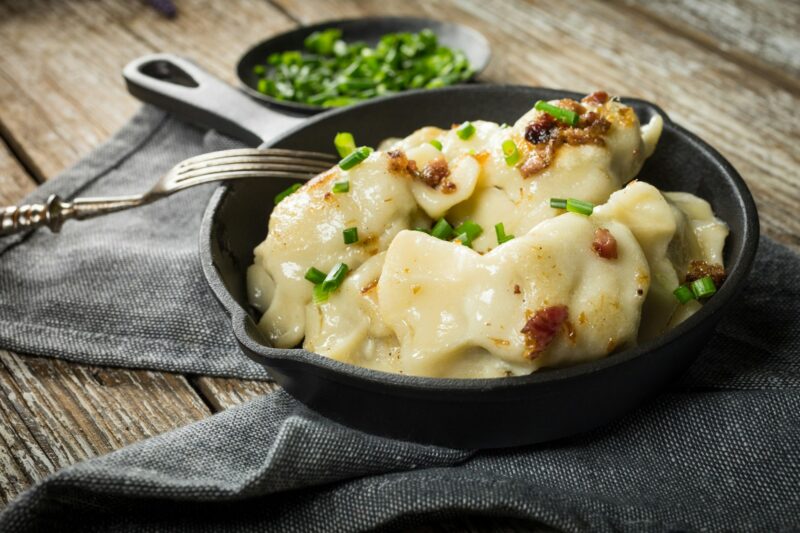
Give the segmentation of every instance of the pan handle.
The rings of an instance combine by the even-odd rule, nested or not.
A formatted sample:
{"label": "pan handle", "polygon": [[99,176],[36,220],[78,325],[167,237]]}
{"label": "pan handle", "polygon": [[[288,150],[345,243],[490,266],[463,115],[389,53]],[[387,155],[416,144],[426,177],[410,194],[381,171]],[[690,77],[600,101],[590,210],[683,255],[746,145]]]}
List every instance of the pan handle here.
{"label": "pan handle", "polygon": [[255,101],[240,91],[205,71],[190,61],[173,54],[159,53],[141,57],[127,64],[122,73],[130,93],[141,101],[152,104],[189,122],[211,128],[254,146],[267,142],[303,121],[303,116],[277,112]]}

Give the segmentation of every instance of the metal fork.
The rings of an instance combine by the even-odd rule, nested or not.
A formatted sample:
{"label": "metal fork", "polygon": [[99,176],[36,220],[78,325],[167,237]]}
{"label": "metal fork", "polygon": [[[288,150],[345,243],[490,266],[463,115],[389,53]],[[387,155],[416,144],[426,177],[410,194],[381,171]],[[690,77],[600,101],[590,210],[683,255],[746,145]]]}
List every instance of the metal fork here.
{"label": "metal fork", "polygon": [[176,165],[146,193],[137,195],[110,197],[77,198],[70,202],[64,201],[57,195],[51,195],[45,203],[15,206],[0,208],[0,236],[43,226],[47,226],[52,232],[58,232],[65,221],[72,219],[81,220],[148,204],[174,193],[194,186],[211,182],[244,178],[307,179],[330,168],[337,160],[334,156],[322,153],[281,149],[235,149],[208,153],[187,159]]}

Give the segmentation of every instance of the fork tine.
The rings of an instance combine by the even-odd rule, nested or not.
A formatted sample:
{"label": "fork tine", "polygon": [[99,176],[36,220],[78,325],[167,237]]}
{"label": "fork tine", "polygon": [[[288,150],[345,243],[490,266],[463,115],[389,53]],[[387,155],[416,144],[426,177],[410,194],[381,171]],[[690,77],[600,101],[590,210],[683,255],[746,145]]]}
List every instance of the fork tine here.
{"label": "fork tine", "polygon": [[212,166],[175,174],[174,182],[182,182],[206,176],[222,174],[229,172],[251,171],[255,172],[290,173],[301,175],[307,179],[327,170],[329,168],[310,165],[283,165],[250,163],[248,164],[233,164]]}
{"label": "fork tine", "polygon": [[281,157],[300,158],[306,160],[318,160],[322,162],[336,163],[337,157],[328,154],[317,152],[280,149],[246,149],[240,149],[226,150],[208,153],[193,157],[184,161],[179,166],[211,161],[216,159],[230,157]]}
{"label": "fork tine", "polygon": [[255,156],[250,155],[244,156],[222,157],[201,162],[197,162],[186,165],[178,165],[175,170],[180,173],[218,166],[233,164],[265,164],[288,165],[294,166],[299,165],[317,168],[324,170],[331,168],[331,163],[314,160],[310,160],[302,158],[294,158],[282,156]]}

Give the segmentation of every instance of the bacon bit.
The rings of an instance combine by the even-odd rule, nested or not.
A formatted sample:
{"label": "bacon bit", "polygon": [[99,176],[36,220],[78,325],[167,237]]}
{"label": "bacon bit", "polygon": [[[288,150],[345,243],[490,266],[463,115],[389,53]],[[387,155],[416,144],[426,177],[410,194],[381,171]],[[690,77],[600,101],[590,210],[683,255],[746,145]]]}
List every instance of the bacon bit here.
{"label": "bacon bit", "polygon": [[710,275],[715,285],[718,289],[723,284],[727,276],[727,275],[723,266],[719,264],[713,264],[702,261],[691,261],[688,272],[685,279],[686,284]]}
{"label": "bacon bit", "polygon": [[595,111],[588,111],[576,101],[569,99],[559,100],[559,107],[569,109],[579,114],[579,121],[577,127],[571,127],[558,121],[547,113],[539,113],[535,120],[528,124],[525,131],[525,139],[533,145],[535,149],[519,168],[524,178],[533,176],[549,166],[553,161],[555,152],[563,143],[577,146],[591,144],[602,146],[606,143],[603,136],[611,127],[611,123]]}
{"label": "bacon bit", "polygon": [[419,174],[418,167],[416,161],[412,160],[409,160],[408,163],[407,167],[407,171],[413,176],[417,176]]}
{"label": "bacon bit", "polygon": [[433,188],[435,188],[446,178],[451,174],[446,159],[442,156],[438,156],[426,164],[419,177],[426,184]]}
{"label": "bacon bit", "polygon": [[588,104],[600,105],[605,103],[609,100],[609,96],[607,92],[603,91],[595,91],[582,99],[581,102]]}
{"label": "bacon bit", "polygon": [[526,350],[525,357],[529,359],[534,359],[543,351],[547,348],[568,317],[568,306],[560,305],[538,309],[527,321],[521,331],[525,338],[525,342]]}
{"label": "bacon bit", "polygon": [[514,294],[520,294],[521,292],[520,286],[517,284],[515,284],[514,287]]}
{"label": "bacon bit", "polygon": [[608,229],[604,228],[597,228],[594,235],[594,239],[592,243],[592,248],[599,257],[607,259],[616,259],[618,256],[617,241]]}
{"label": "bacon bit", "polygon": [[379,281],[378,277],[367,284],[365,287],[361,288],[360,293],[365,294],[377,287]]}
{"label": "bacon bit", "polygon": [[328,201],[332,200],[333,198],[333,194],[330,192],[326,192],[323,197],[323,200]]}
{"label": "bacon bit", "polygon": [[401,149],[391,150],[392,151],[387,152],[387,156],[389,157],[389,170],[395,172],[403,172],[408,171],[409,161],[405,153]]}
{"label": "bacon bit", "polygon": [[524,163],[519,168],[520,172],[525,179],[538,173],[548,167],[552,161],[555,150],[553,142],[549,144],[545,145],[543,149],[537,147],[537,150],[531,151]]}
{"label": "bacon bit", "polygon": [[540,113],[535,120],[527,125],[525,132],[525,139],[532,144],[542,144],[548,142],[557,135],[559,125],[557,119],[546,113]]}
{"label": "bacon bit", "polygon": [[572,99],[560,99],[556,105],[561,108],[568,109],[580,115],[586,112],[586,109],[578,102]]}

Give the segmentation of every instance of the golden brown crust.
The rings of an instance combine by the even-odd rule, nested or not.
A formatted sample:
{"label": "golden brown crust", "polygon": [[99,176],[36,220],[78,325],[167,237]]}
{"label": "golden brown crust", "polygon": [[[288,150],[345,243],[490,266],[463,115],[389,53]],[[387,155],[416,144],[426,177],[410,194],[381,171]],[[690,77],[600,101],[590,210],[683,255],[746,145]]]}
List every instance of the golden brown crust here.
{"label": "golden brown crust", "polygon": [[[531,177],[550,166],[559,147],[564,144],[576,146],[591,144],[602,146],[605,144],[604,136],[611,127],[611,123],[597,111],[588,111],[584,106],[572,99],[562,99],[557,104],[560,108],[569,109],[579,114],[579,120],[577,125],[573,127],[557,120],[547,113],[540,113],[535,120],[528,124],[525,131],[525,140],[529,142],[533,147],[526,160],[518,167],[524,177]],[[584,99],[593,98],[596,93],[591,94]]]}

